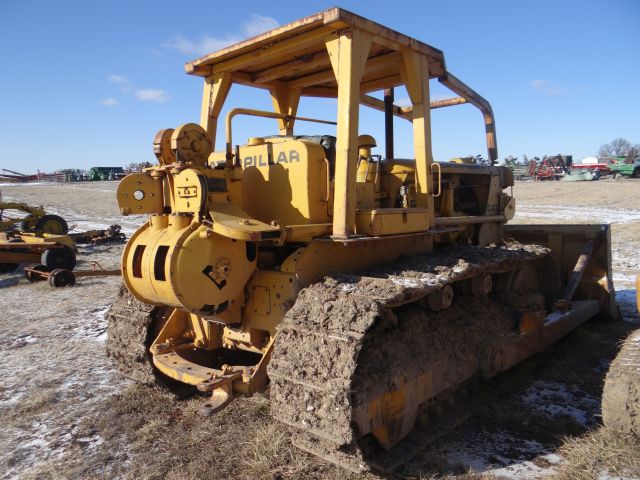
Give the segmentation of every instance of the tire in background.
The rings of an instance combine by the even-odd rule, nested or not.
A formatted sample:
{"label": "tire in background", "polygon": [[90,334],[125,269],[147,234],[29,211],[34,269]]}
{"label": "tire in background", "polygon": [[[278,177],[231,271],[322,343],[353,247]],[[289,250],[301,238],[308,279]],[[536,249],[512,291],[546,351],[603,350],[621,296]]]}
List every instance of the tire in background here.
{"label": "tire in background", "polygon": [[74,251],[70,247],[63,245],[60,247],[48,249],[43,252],[41,258],[41,263],[52,270],[57,269],[74,270],[76,263],[76,256]]}
{"label": "tire in background", "polygon": [[57,234],[67,234],[69,230],[67,222],[61,217],[56,215],[45,215],[37,220],[35,224],[34,230],[44,233]]}

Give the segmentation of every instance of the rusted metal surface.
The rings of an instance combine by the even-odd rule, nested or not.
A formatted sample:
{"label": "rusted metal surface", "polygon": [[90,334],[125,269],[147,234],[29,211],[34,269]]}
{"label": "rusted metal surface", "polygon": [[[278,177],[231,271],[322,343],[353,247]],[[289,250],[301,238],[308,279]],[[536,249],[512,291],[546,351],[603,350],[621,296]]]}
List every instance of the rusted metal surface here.
{"label": "rusted metal surface", "polygon": [[583,250],[580,255],[573,270],[570,278],[564,291],[562,299],[569,302],[573,297],[589,262],[594,249],[594,240],[589,240],[584,246]]}
{"label": "rusted metal surface", "polygon": [[562,156],[557,154],[556,156],[544,156],[541,160],[536,157],[528,162],[528,170],[529,176],[533,177],[536,180],[558,180],[567,173],[569,170]]}
{"label": "rusted metal surface", "polygon": [[72,271],[64,269],[50,269],[44,265],[38,264],[36,265],[31,265],[25,268],[25,277],[31,282],[48,281],[49,285],[55,288],[66,287],[75,285],[75,276]]}
{"label": "rusted metal surface", "polygon": [[90,243],[94,245],[109,243],[122,243],[126,242],[126,238],[125,234],[121,232],[121,226],[117,224],[114,224],[103,230],[94,230],[78,233],[68,235],[78,244],[88,244]]}
{"label": "rusted metal surface", "polygon": [[101,276],[114,276],[121,275],[121,269],[105,269],[99,262],[95,261],[91,261],[90,264],[91,270],[87,270],[75,271],[74,273],[76,277]]}
{"label": "rusted metal surface", "polygon": [[430,108],[433,109],[441,108],[451,106],[463,104],[468,103],[468,100],[462,97],[456,97],[430,102]]}
{"label": "rusted metal surface", "polygon": [[[618,318],[619,314],[615,300],[615,292],[612,276],[612,260],[610,248],[611,242],[611,229],[609,225],[560,225],[556,224],[540,225],[521,225],[505,224],[504,229],[505,238],[514,239],[519,242],[549,246],[558,260],[560,271],[565,285],[569,285],[574,270],[580,262],[580,257],[587,252],[591,244],[593,249],[587,262],[586,270],[578,284],[577,292],[588,291],[591,298],[608,297],[606,304],[600,307],[601,311],[613,318]],[[564,309],[574,303],[565,302]],[[594,278],[599,280],[594,284]]]}
{"label": "rusted metal surface", "polygon": [[[365,105],[381,112],[385,112],[385,102],[374,97],[368,95],[362,94],[360,97],[360,104]],[[408,113],[404,108],[398,106],[393,104],[390,108],[392,115],[407,120],[411,121],[410,109]]]}
{"label": "rusted metal surface", "polygon": [[[386,106],[386,102],[365,94],[360,95],[360,103],[376,110],[385,112],[388,107],[392,115],[410,121],[412,120],[412,107],[403,107],[393,104],[389,107]],[[456,97],[452,98],[430,102],[430,108],[435,109],[469,103],[467,100],[461,97]]]}

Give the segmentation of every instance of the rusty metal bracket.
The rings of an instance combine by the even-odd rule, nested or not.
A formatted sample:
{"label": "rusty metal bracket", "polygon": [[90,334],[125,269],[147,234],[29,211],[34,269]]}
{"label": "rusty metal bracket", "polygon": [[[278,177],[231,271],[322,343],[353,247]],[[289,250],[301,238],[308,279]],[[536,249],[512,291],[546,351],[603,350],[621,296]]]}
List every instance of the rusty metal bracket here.
{"label": "rusty metal bracket", "polygon": [[594,240],[590,240],[586,242],[573,270],[561,298],[555,303],[555,309],[559,311],[568,311],[571,307],[571,301],[574,295],[586,269],[588,265],[595,247],[595,243]]}

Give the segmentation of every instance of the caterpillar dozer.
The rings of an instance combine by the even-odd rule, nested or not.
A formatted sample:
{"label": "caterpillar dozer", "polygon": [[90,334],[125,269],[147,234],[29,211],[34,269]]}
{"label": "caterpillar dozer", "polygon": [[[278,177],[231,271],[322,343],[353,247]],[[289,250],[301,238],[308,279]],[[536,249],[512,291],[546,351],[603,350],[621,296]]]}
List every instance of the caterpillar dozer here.
{"label": "caterpillar dozer", "polygon": [[[441,50],[339,8],[334,8],[277,28],[186,64],[186,72],[205,79],[200,122],[159,131],[152,144],[159,164],[124,178],[116,190],[121,214],[148,214],[148,220],[131,236],[122,256],[124,287],[109,312],[107,351],[123,374],[140,381],[190,385],[208,394],[200,413],[213,415],[238,396],[269,390],[272,416],[293,428],[296,446],[351,469],[386,468],[417,423],[439,422],[432,407],[474,377],[491,377],[543,349],[591,317],[602,314],[616,315],[611,269],[609,228],[605,225],[505,225],[515,214],[512,173],[498,165],[494,116],[489,102],[447,70]],[[431,149],[431,110],[467,103],[481,110],[490,165],[433,162]],[[233,84],[260,89],[272,99],[273,111],[258,110],[246,105],[225,108],[224,149],[215,150],[218,122]],[[239,116],[274,119],[274,129],[238,143],[231,127]],[[360,129],[360,106],[383,113],[385,156],[373,153],[378,140]],[[298,116],[298,104],[317,97],[337,99],[337,118],[328,120]],[[414,159],[397,158],[394,154],[394,116],[412,123]],[[450,100],[430,101],[430,82],[438,81],[455,94]],[[404,108],[393,103],[394,88],[404,87],[412,105]],[[301,122],[317,124],[317,135],[296,134]]]}

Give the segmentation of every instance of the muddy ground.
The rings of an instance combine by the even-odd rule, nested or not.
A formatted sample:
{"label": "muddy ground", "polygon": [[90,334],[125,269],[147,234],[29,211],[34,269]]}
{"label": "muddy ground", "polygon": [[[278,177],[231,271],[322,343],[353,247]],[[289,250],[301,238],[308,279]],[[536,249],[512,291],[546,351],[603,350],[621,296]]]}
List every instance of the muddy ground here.
{"label": "muddy ground", "polygon": [[[357,477],[293,448],[289,442],[290,432],[269,418],[269,400],[262,395],[239,399],[218,416],[203,418],[196,415],[201,399],[179,400],[162,391],[136,385],[117,375],[104,354],[106,327],[103,315],[117,292],[120,280],[114,277],[83,279],[74,288],[53,290],[44,284],[29,284],[19,272],[0,275],[0,418],[0,478],[353,478]],[[613,262],[618,301],[626,321],[588,323],[557,344],[555,348],[478,387],[469,401],[479,413],[436,444],[422,451],[391,478],[478,478],[482,477],[535,478],[554,476],[561,478],[640,478],[640,443],[601,428],[599,399],[604,375],[620,341],[639,322],[635,309],[633,279],[640,271],[640,181],[631,179],[573,183],[553,182],[518,183],[514,189],[518,204],[517,223],[612,223]],[[120,223],[129,235],[143,219],[119,216],[114,199],[114,182],[56,185],[0,185],[4,199],[44,205],[50,212],[60,214],[80,230]],[[106,268],[117,268],[122,246],[80,246],[79,269],[96,259]]]}

